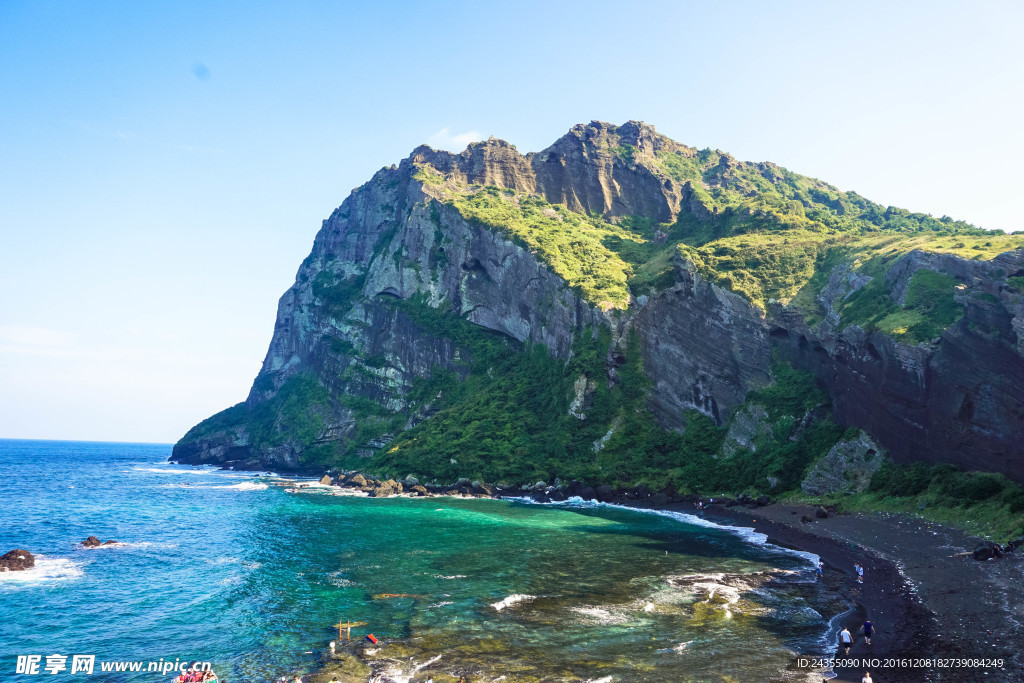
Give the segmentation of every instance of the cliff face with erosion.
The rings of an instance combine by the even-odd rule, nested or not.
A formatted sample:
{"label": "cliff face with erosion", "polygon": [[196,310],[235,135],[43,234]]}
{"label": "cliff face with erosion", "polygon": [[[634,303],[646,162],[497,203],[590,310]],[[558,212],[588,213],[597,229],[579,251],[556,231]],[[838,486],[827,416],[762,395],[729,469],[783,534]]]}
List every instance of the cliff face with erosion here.
{"label": "cliff face with erosion", "polygon": [[[349,196],[324,223],[291,288],[280,298],[274,333],[263,366],[245,402],[198,425],[174,447],[174,460],[276,470],[320,470],[342,451],[371,459],[404,431],[432,417],[444,394],[422,389],[440,370],[465,380],[471,347],[445,328],[444,320],[462,320],[508,340],[510,353],[541,344],[559,362],[569,362],[578,339],[604,334],[609,340],[603,375],[577,380],[572,411],[582,420],[588,393],[599,382],[614,388],[631,339],[650,381],[645,402],[663,429],[683,430],[694,410],[724,425],[749,392],[772,384],[772,364],[782,359],[813,374],[827,391],[839,424],[860,427],[897,461],[947,462],[1021,478],[1024,471],[1024,297],[1014,278],[1024,278],[1024,251],[1013,251],[982,261],[912,249],[897,257],[873,287],[884,281],[892,306],[900,306],[917,271],[925,270],[956,278],[955,304],[963,315],[931,339],[913,342],[843,321],[844,302],[873,279],[848,264],[829,265],[815,303],[824,313],[819,321],[795,304],[774,300],[765,308],[697,268],[670,239],[694,242],[699,231],[725,230],[723,202],[707,198],[723,188],[747,198],[783,182],[783,171],[770,164],[747,164],[680,145],[636,121],[617,127],[594,122],[576,127],[542,152],[524,155],[502,140],[474,143],[459,155],[420,147],[398,165],[383,169]],[[633,279],[627,305],[611,309],[587,298],[537,246],[496,224],[466,216],[458,200],[490,186],[498,199],[522,206],[529,196],[582,216],[599,216],[606,226],[635,225],[639,216],[651,227],[643,242],[651,263],[663,263],[663,278],[641,292]],[[649,267],[635,258],[626,274],[632,278]],[[564,215],[545,207],[543,215],[563,221]],[[684,170],[699,163],[702,176]]]}

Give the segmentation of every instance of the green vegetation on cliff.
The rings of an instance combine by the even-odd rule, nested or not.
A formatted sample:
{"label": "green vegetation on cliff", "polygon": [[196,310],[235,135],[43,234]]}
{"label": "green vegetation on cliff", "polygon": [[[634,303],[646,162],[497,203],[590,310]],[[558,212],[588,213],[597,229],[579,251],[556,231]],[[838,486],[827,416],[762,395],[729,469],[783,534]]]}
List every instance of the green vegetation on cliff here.
{"label": "green vegetation on cliff", "polygon": [[940,335],[944,329],[953,324],[963,316],[963,306],[955,300],[955,289],[959,282],[953,277],[933,271],[924,269],[916,271],[909,281],[903,306],[894,301],[882,277],[877,277],[847,298],[840,310],[843,325],[856,324],[868,331],[878,330],[901,341],[913,343],[929,340]]}
{"label": "green vegetation on cliff", "polygon": [[[196,442],[219,432],[232,432],[241,429],[249,436],[241,441],[257,449],[267,449],[289,444],[304,453],[303,460],[308,463],[330,462],[336,453],[334,445],[319,447],[316,442],[324,427],[324,416],[330,410],[330,397],[325,387],[308,372],[289,377],[269,399],[252,405],[243,402],[214,415],[195,426],[181,439],[180,443]],[[272,390],[270,375],[262,375],[253,387],[257,391]]]}
{"label": "green vegetation on cliff", "polygon": [[[454,372],[438,369],[409,395],[418,406],[429,404],[433,415],[400,435],[369,461],[350,456],[341,463],[383,475],[400,476],[411,473],[448,482],[461,477],[521,484],[539,480],[576,479],[591,483],[639,484],[703,492],[732,491],[766,492],[796,487],[808,465],[826,452],[843,433],[830,419],[808,416],[811,410],[827,413],[827,398],[810,376],[776,362],[774,384],[750,395],[748,401],[771,405],[772,434],[757,441],[755,450],[725,457],[719,453],[728,430],[695,411],[688,414],[685,434],[666,431],[658,425],[646,405],[651,383],[644,370],[635,332],[626,341],[613,385],[608,386],[606,364],[612,340],[608,332],[578,337],[569,363],[554,360],[543,347],[520,345],[416,299],[392,302],[426,332],[451,339],[464,351],[468,373],[462,382]],[[577,412],[586,415],[582,420],[569,412],[575,398]],[[801,439],[789,439],[799,429]]]}
{"label": "green vegetation on cliff", "polygon": [[552,205],[537,197],[512,193],[492,186],[474,192],[450,195],[449,202],[468,220],[500,230],[536,254],[587,300],[603,308],[625,309],[630,301],[627,280],[632,271],[630,266],[604,244],[603,240],[618,235],[621,231],[599,217],[586,216],[567,210],[563,205]]}

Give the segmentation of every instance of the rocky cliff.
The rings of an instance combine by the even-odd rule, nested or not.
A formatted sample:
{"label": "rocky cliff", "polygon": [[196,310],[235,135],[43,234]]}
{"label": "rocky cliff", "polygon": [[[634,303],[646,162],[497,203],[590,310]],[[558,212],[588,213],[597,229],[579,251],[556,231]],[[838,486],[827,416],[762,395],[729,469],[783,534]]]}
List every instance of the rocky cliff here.
{"label": "rocky cliff", "polygon": [[[620,126],[596,122],[575,127],[545,151],[524,155],[500,139],[472,144],[459,155],[420,147],[398,165],[380,170],[326,219],[292,286],[281,298],[271,346],[246,401],[199,424],[174,447],[175,461],[282,470],[314,470],[329,466],[412,467],[422,450],[469,430],[478,439],[462,464],[457,451],[424,475],[549,475],[623,479],[623,467],[684,468],[691,422],[721,442],[737,408],[758,392],[780,403],[763,412],[772,425],[742,451],[777,454],[759,465],[770,480],[801,473],[836,446],[835,434],[796,457],[791,451],[820,422],[862,429],[897,461],[947,462],[1024,479],[1024,253],[1020,238],[987,234],[964,224],[883,207],[768,163],[748,165],[720,152],[687,148],[634,121]],[[783,366],[810,373],[828,396],[807,401],[808,391],[784,403],[777,388]],[[544,407],[506,423],[501,415],[468,413],[521,391],[523,406],[546,395]]]}

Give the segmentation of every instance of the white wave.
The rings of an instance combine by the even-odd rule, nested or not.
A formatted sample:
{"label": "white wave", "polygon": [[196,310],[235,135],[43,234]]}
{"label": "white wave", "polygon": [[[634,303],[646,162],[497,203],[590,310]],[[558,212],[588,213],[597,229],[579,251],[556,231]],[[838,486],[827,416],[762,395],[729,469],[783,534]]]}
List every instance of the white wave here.
{"label": "white wave", "polygon": [[609,675],[598,679],[588,679],[583,683],[611,683],[616,680],[614,677]]}
{"label": "white wave", "polygon": [[356,489],[350,489],[320,484],[315,482],[311,484],[291,485],[284,483],[280,485],[288,485],[285,491],[289,493],[301,493],[321,495],[346,496],[357,497],[367,497],[369,493]]}
{"label": "white wave", "polygon": [[227,489],[245,491],[259,491],[266,490],[269,488],[268,484],[257,482],[248,482],[248,481],[232,485],[214,486],[206,487],[213,489]]}
{"label": "white wave", "polygon": [[225,474],[230,474],[229,472],[221,470],[193,468],[187,469],[179,469],[167,467],[160,468],[158,467],[133,467],[127,470],[123,470],[123,472],[142,472],[162,474],[187,474],[202,475]]}
{"label": "white wave", "polygon": [[440,660],[443,655],[438,655],[422,663],[415,664],[407,670],[403,669],[396,663],[389,666],[384,672],[387,680],[396,683],[410,683],[422,669]]}
{"label": "white wave", "polygon": [[467,578],[467,575],[435,575],[434,578],[441,579],[449,580]]}
{"label": "white wave", "polygon": [[[687,524],[726,531],[734,534],[746,541],[756,545],[769,546],[774,550],[806,559],[811,568],[816,567],[819,556],[810,552],[786,548],[767,543],[767,535],[756,531],[752,528],[719,524],[693,514],[669,510],[645,509],[610,503],[604,503],[593,500],[585,500],[579,496],[575,496],[560,502],[542,503],[546,505],[568,505],[572,507],[592,508],[607,507],[657,515],[677,520]],[[514,500],[537,504],[531,498],[508,498]]]}
{"label": "white wave", "polygon": [[22,587],[60,581],[77,579],[84,574],[81,565],[65,558],[49,558],[36,554],[35,559],[35,567],[22,571],[10,571],[0,572],[0,586],[7,588]]}
{"label": "white wave", "polygon": [[513,594],[497,602],[489,605],[497,611],[500,611],[512,605],[520,602],[529,601],[536,599],[536,596],[521,594]]}
{"label": "white wave", "polygon": [[429,608],[436,608],[443,607],[454,603],[451,601],[442,601],[437,603],[436,603],[429,606]]}
{"label": "white wave", "polygon": [[197,466],[185,468],[180,466],[176,467],[168,465],[161,467],[146,467],[136,466],[121,471],[126,473],[139,472],[158,474],[164,474],[183,475],[188,474],[200,476],[213,475],[224,478],[245,478],[262,477],[267,478],[276,477],[272,472],[239,471],[222,469],[212,466]]}

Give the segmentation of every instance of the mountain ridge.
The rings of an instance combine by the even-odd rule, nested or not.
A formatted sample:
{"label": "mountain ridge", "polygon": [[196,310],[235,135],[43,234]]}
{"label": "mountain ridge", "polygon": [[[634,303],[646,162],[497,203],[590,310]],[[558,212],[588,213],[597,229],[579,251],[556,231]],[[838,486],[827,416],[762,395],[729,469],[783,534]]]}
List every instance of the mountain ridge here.
{"label": "mountain ridge", "polygon": [[[793,413],[758,444],[744,437],[751,478],[737,465],[736,483],[763,490],[782,473],[793,487],[847,428],[863,428],[899,462],[945,462],[1019,477],[1024,457],[1013,436],[1024,432],[1022,337],[1024,330],[1024,237],[983,231],[968,224],[882,206],[769,163],[744,163],[719,152],[685,147],[637,121],[618,126],[596,122],[577,125],[544,151],[524,155],[496,138],[470,145],[460,155],[420,146],[398,165],[381,169],[327,218],[293,285],[281,299],[273,341],[247,401],[195,427],[175,446],[174,460],[277,469],[340,467],[403,468],[428,476],[578,477],[616,482],[663,474],[687,488],[685,442],[703,435],[709,462],[743,462],[707,445],[731,431],[753,395],[776,386],[787,364],[827,391],[822,403]],[[470,424],[445,411],[493,399],[501,381],[513,395],[531,375],[548,377],[546,409],[559,416],[539,423],[506,404]],[[440,424],[475,434],[473,465],[423,453]],[[803,438],[812,422],[836,438],[797,455],[785,450]],[[558,448],[537,445],[542,434]],[[505,366],[505,356],[528,360]],[[478,339],[480,329],[499,336]]]}

